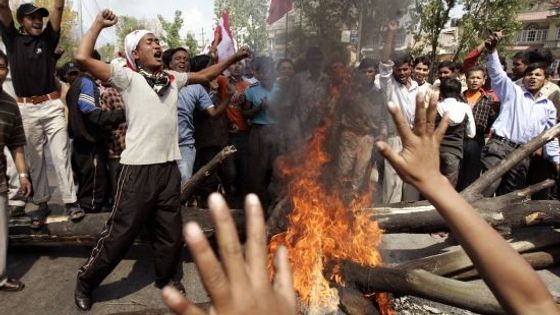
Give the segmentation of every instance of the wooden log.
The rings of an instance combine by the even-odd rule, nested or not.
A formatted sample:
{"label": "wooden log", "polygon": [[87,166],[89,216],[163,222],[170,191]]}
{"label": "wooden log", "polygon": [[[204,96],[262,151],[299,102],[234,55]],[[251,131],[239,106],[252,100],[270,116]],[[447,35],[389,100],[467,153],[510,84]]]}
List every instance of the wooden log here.
{"label": "wooden log", "polygon": [[485,189],[521,161],[546,143],[550,141],[560,134],[560,123],[544,131],[540,134],[524,145],[515,150],[499,163],[491,169],[486,172],[467,188],[460,193],[469,201],[477,200]]}
{"label": "wooden log", "polygon": [[435,275],[423,270],[407,270],[384,267],[376,267],[372,268],[364,267],[354,263],[345,261],[342,265],[343,276],[346,282],[355,284],[363,293],[382,292],[388,292],[400,294],[412,295],[434,301],[465,309],[473,312],[487,314],[505,314],[498,302],[487,286],[481,283],[464,282]]}
{"label": "wooden log", "polygon": [[379,315],[378,311],[372,302],[364,297],[363,293],[360,292],[351,288],[338,287],[338,291],[340,300],[340,308],[345,314],[352,315]]}
{"label": "wooden log", "polygon": [[[505,227],[513,229],[534,226],[555,226],[560,225],[560,201],[554,200],[519,200],[517,191],[508,195],[495,198],[480,198],[471,204],[491,226],[497,228]],[[426,202],[407,203],[386,205],[378,208],[367,208],[362,210],[370,212],[373,219],[377,220],[381,228],[388,233],[428,233],[448,230],[446,223],[433,206]],[[554,183],[550,179],[534,186],[548,187]]]}
{"label": "wooden log", "polygon": [[[521,256],[536,270],[545,269],[552,266],[557,265],[560,261],[560,248],[550,248],[535,252],[522,253]],[[480,278],[478,271],[474,268],[469,269],[452,275],[450,276],[454,279],[461,280],[470,280]]]}
{"label": "wooden log", "polygon": [[[75,222],[71,221],[68,216],[64,215],[58,216],[49,216],[44,226],[38,230],[31,229],[29,217],[14,218],[10,219],[9,226],[9,239],[11,245],[65,245],[69,244],[80,245],[93,245],[96,241],[105,224],[109,218],[110,213],[95,213],[87,214],[81,221]],[[209,210],[205,209],[191,208],[182,208],[182,218],[184,223],[194,221],[198,223],[203,231],[207,236],[211,236],[214,232],[214,225]],[[231,210],[232,215],[239,231],[244,232],[244,212],[240,210]],[[136,241],[142,243],[147,242],[152,238],[146,233],[142,233]]]}
{"label": "wooden log", "polygon": [[182,204],[185,204],[189,199],[195,190],[205,179],[211,175],[214,170],[230,156],[234,154],[238,150],[232,145],[225,147],[209,162],[205,165],[190,178],[181,188],[181,194],[180,198]]}
{"label": "wooden log", "polygon": [[[445,276],[468,270],[473,268],[473,263],[461,246],[456,249],[443,253],[413,260],[394,265],[395,268],[407,270],[421,269],[427,271],[436,275]],[[557,246],[560,242],[560,232],[552,230],[544,233],[541,231],[531,235],[524,236],[524,239],[510,244],[517,252],[522,253],[539,250],[546,247]]]}

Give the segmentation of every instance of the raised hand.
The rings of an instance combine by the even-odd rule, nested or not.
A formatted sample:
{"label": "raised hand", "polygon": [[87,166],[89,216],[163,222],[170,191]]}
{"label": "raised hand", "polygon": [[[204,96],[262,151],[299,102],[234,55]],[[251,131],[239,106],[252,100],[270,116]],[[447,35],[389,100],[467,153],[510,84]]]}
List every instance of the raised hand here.
{"label": "raised hand", "polygon": [[95,22],[102,26],[104,28],[110,27],[114,25],[118,22],[118,17],[111,10],[105,9],[98,14]]}
{"label": "raised hand", "polygon": [[239,61],[249,57],[251,55],[251,51],[248,46],[241,46],[243,47],[239,48],[235,55],[237,60]]}
{"label": "raised hand", "polygon": [[498,31],[500,32],[493,32],[484,43],[485,46],[487,50],[491,52],[495,49],[497,45],[505,35],[504,35],[503,31]]}
{"label": "raised hand", "polygon": [[422,185],[427,183],[437,175],[442,176],[439,169],[439,147],[446,130],[448,121],[445,115],[436,129],[435,125],[437,100],[437,95],[432,95],[429,100],[429,105],[426,109],[424,95],[418,94],[416,100],[416,110],[414,127],[411,129],[408,123],[399,110],[397,105],[393,103],[389,103],[389,110],[392,116],[402,141],[403,147],[402,151],[398,153],[392,150],[387,143],[381,141],[377,142],[377,147],[382,154],[391,164],[396,171],[404,181],[414,186],[421,191]]}
{"label": "raised hand", "polygon": [[398,20],[392,20],[388,22],[387,27],[389,31],[394,32],[398,30],[399,28],[399,24]]}
{"label": "raised hand", "polygon": [[216,227],[218,246],[221,259],[220,263],[197,223],[188,223],[185,228],[185,238],[206,289],[212,300],[212,305],[208,313],[202,310],[184,297],[176,290],[170,287],[163,288],[163,299],[167,306],[177,314],[184,315],[226,314],[231,315],[249,315],[253,314],[282,315],[296,315],[296,302],[286,248],[280,247],[275,258],[276,275],[272,285],[269,279],[267,271],[267,251],[264,219],[261,205],[256,195],[248,195],[245,202],[245,207],[247,222],[247,242],[243,252],[232,217],[222,196],[215,193],[210,196],[209,204]]}

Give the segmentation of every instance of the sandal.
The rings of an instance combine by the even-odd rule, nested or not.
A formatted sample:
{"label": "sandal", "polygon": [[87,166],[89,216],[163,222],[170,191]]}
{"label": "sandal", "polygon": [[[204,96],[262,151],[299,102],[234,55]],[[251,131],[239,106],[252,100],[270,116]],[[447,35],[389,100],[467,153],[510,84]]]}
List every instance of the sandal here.
{"label": "sandal", "polygon": [[77,205],[70,205],[66,207],[65,212],[69,217],[72,221],[76,221],[81,219],[85,216],[85,212],[82,208]]}
{"label": "sandal", "polygon": [[49,208],[48,207],[44,207],[37,210],[31,213],[30,214],[31,224],[31,228],[36,229],[38,229],[42,227],[45,223],[48,216],[51,212]]}

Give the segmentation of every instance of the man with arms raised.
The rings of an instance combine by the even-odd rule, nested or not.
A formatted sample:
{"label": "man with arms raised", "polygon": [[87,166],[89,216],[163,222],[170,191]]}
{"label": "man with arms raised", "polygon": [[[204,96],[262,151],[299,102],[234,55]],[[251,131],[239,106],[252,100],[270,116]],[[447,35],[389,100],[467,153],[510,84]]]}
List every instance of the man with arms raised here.
{"label": "man with arms raised", "polygon": [[[12,81],[20,108],[27,140],[26,153],[29,159],[31,178],[35,188],[33,202],[39,205],[39,210],[32,214],[32,225],[37,228],[42,225],[49,212],[47,204],[51,197],[47,177],[44,153],[44,146],[48,144],[66,211],[72,220],[78,220],[84,216],[84,212],[76,203],[76,193],[69,156],[69,143],[64,111],[64,105],[60,98],[59,88],[55,80],[55,66],[57,58],[54,54],[60,37],[61,23],[65,0],[54,0],[54,9],[49,13],[47,9],[38,7],[31,3],[20,4],[15,15],[21,28],[16,29],[8,0],[0,0],[0,33],[5,44],[12,73]],[[50,16],[45,28],[43,28],[43,18]]]}
{"label": "man with arms raised", "polygon": [[232,64],[248,56],[248,49],[242,48],[232,58],[196,73],[182,73],[171,71],[163,71],[162,50],[158,40],[151,31],[137,30],[127,35],[124,42],[127,67],[106,64],[91,57],[91,52],[101,31],[117,23],[117,16],[107,9],[99,13],[92,26],[84,36],[75,55],[76,61],[88,72],[98,79],[108,81],[120,91],[124,101],[127,122],[126,147],[121,156],[122,169],[117,184],[114,204],[110,218],[88,260],[79,270],[74,301],[80,310],[89,310],[92,304],[91,293],[116,266],[124,256],[145,223],[149,222],[154,232],[153,242],[156,280],[156,287],[170,285],[184,291],[179,270],[182,244],[181,233],[182,224],[179,198],[181,177],[176,163],[181,157],[177,140],[177,102],[179,89],[188,83],[205,83],[217,76]]}

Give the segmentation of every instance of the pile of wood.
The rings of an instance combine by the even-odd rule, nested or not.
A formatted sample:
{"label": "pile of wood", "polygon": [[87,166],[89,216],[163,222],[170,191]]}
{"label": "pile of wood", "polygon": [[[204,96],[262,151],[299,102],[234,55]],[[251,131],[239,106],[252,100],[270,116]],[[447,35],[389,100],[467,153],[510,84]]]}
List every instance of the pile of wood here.
{"label": "pile of wood", "polygon": [[[398,264],[372,268],[364,267],[349,261],[342,262],[345,279],[349,287],[340,290],[342,308],[349,314],[370,314],[373,310],[363,305],[373,305],[362,296],[375,292],[387,292],[412,295],[485,314],[503,314],[502,309],[487,287],[480,282],[474,283],[465,281],[478,278],[478,273],[463,250],[458,247],[440,254]],[[488,198],[482,197],[481,192],[524,158],[528,156],[560,133],[560,124],[548,130],[514,152],[461,193],[483,216],[490,224],[507,237],[514,229],[542,226],[547,226],[551,229],[539,229],[539,234],[526,233],[524,239],[517,239],[510,244],[536,269],[547,268],[557,263],[560,256],[560,233],[553,229],[560,223],[560,201],[537,201],[529,200],[532,194],[555,184],[554,180],[549,180],[503,196]],[[46,243],[67,244],[92,244],[108,218],[109,213],[88,214],[85,219],[74,224],[66,216],[50,217],[43,229],[38,231],[30,230],[28,219],[11,219],[10,224],[10,243],[15,244],[42,244]],[[386,233],[429,233],[447,230],[446,224],[429,202],[423,202],[391,204],[362,210],[371,213],[372,219],[377,220]],[[199,172],[183,188],[182,200],[187,200],[196,185],[227,157],[235,152],[235,148],[227,148]],[[290,203],[285,197],[277,204],[268,221],[269,231],[272,235],[285,229],[286,217],[290,210]],[[197,221],[209,235],[214,229],[208,211],[203,209],[183,209],[183,221]],[[242,211],[233,210],[235,221],[242,225],[243,221]]]}

